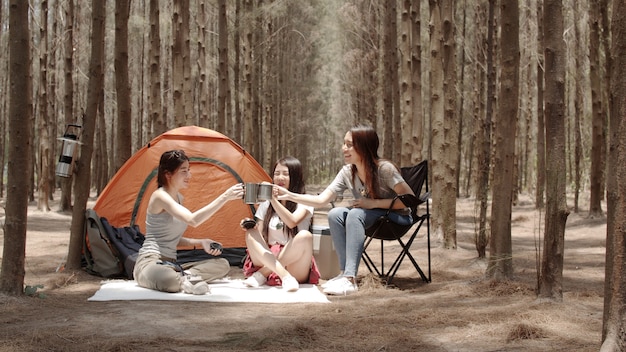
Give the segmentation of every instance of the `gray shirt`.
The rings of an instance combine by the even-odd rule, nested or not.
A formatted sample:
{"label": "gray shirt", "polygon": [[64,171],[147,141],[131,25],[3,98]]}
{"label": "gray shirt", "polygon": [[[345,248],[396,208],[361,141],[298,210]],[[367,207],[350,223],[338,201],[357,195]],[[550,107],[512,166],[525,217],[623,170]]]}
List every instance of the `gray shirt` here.
{"label": "gray shirt", "polygon": [[170,213],[163,211],[162,213],[156,214],[146,213],[146,234],[144,242],[138,254],[145,253],[156,253],[162,256],[176,259],[177,250],[177,246],[183,234],[187,228],[187,224],[171,215]]}
{"label": "gray shirt", "polygon": [[[366,197],[370,193],[368,189],[358,177],[354,177],[354,183],[350,164],[343,166],[331,184],[327,188],[337,195],[342,194],[345,190],[349,190],[355,199]],[[393,188],[398,184],[405,181],[402,177],[399,171],[394,164],[386,160],[380,160],[378,169],[379,187],[377,194],[380,199],[392,199],[397,195]],[[409,208],[402,210],[395,210],[401,213],[409,214]]]}

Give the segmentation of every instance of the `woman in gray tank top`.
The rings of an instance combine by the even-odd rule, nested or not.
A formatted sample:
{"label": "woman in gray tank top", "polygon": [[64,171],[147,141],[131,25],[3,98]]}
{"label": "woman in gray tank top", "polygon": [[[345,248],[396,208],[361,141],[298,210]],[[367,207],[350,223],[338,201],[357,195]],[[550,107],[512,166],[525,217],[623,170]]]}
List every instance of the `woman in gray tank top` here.
{"label": "woman in gray tank top", "polygon": [[210,239],[187,238],[183,236],[188,225],[198,226],[207,220],[229,201],[243,198],[243,184],[235,184],[210,203],[193,213],[183,205],[183,197],[178,191],[187,187],[191,177],[189,159],[183,150],[171,150],[163,153],[160,160],[157,179],[158,187],[151,196],[147,207],[145,239],[134,268],[134,277],[139,286],[166,292],[178,292],[182,290],[187,293],[196,294],[206,294],[209,290],[207,282],[225,277],[231,268],[229,262],[223,258],[209,259],[177,265],[176,260],[176,250],[179,245],[201,247],[209,254],[216,256],[221,255],[221,244]]}

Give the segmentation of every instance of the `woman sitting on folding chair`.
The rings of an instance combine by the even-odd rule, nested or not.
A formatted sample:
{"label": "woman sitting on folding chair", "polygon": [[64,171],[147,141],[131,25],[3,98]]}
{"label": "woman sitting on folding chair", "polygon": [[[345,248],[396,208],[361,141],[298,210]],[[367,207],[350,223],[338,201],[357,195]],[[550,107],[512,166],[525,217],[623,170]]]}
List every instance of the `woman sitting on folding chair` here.
{"label": "woman sitting on folding chair", "polygon": [[[397,195],[406,194],[415,194],[402,177],[397,166],[390,161],[378,157],[379,138],[375,130],[369,126],[359,125],[350,129],[345,135],[342,149],[345,165],[339,172],[332,183],[319,195],[296,194],[281,187],[279,199],[285,199],[310,206],[319,207],[327,205],[346,190],[350,190],[355,199],[350,207],[335,207],[328,212],[328,219],[332,240],[339,259],[340,274],[324,284],[324,293],[334,295],[344,295],[358,292],[356,277],[362,254],[365,240],[365,230],[374,224],[379,217],[385,214]],[[407,225],[413,223],[410,209],[399,200],[392,204],[394,211],[390,213],[390,219],[398,224]]]}

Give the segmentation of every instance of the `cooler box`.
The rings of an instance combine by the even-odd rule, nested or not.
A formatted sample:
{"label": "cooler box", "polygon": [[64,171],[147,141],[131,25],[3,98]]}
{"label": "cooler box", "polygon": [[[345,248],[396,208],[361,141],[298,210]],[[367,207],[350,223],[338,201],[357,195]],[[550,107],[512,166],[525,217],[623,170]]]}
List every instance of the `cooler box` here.
{"label": "cooler box", "polygon": [[338,260],[332,241],[329,228],[327,226],[313,225],[312,227],[313,241],[313,253],[322,279],[327,280],[334,277],[340,273]]}

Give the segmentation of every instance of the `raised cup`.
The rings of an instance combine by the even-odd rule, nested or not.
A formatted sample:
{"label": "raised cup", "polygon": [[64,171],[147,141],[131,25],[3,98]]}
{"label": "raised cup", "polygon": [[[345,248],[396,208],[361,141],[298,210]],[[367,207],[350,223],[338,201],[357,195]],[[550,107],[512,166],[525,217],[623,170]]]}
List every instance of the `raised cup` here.
{"label": "raised cup", "polygon": [[257,196],[257,200],[262,201],[271,200],[272,196],[273,186],[272,184],[262,183],[264,184],[259,184]]}
{"label": "raised cup", "polygon": [[244,198],[244,202],[247,204],[253,204],[258,203],[257,198],[259,184],[255,183],[246,183],[245,186]]}

